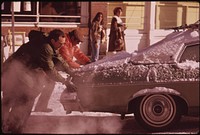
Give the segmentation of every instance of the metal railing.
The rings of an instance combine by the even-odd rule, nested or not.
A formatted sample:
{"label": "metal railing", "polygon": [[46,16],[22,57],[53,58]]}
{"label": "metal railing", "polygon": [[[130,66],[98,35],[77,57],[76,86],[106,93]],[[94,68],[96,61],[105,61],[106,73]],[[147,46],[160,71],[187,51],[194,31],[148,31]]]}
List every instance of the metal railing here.
{"label": "metal railing", "polygon": [[[15,26],[25,26],[42,27],[70,27],[77,27],[75,26],[82,24],[80,23],[81,17],[82,16],[75,16],[57,15],[22,15],[16,14],[14,15],[15,21]],[[11,14],[1,14],[1,22],[2,26],[11,26],[12,24],[12,19]],[[49,22],[48,20],[49,18]]]}

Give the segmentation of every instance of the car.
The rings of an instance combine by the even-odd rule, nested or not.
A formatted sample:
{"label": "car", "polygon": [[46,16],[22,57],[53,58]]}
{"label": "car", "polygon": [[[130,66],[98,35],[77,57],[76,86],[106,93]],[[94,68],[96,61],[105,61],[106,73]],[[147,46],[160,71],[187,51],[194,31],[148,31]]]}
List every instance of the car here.
{"label": "car", "polygon": [[188,26],[192,26],[182,30],[173,32],[168,35],[162,40],[140,51],[136,52],[130,54],[126,52],[120,52],[115,55],[106,57],[96,62],[86,65],[79,69],[75,70],[73,81],[78,88],[76,92],[69,93],[66,88],[62,93],[60,99],[60,101],[67,113],[72,111],[91,112],[108,112],[120,114],[122,119],[125,118],[125,114],[133,114],[137,122],[143,127],[148,130],[155,131],[161,131],[166,130],[178,123],[183,115],[190,115],[199,116],[199,50],[200,46],[199,41],[199,23]]}

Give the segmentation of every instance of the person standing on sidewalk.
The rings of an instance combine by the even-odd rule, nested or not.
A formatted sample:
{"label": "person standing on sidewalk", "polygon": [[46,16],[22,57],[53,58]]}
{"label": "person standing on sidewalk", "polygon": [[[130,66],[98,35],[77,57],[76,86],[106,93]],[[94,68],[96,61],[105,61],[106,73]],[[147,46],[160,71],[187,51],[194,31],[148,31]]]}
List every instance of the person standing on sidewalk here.
{"label": "person standing on sidewalk", "polygon": [[108,52],[116,52],[126,50],[125,45],[125,40],[124,36],[125,36],[124,32],[126,29],[126,27],[122,21],[123,20],[119,17],[122,15],[122,8],[120,7],[116,7],[113,11],[114,15],[111,21],[111,25],[109,39],[109,45]]}
{"label": "person standing on sidewalk", "polygon": [[103,26],[104,23],[103,18],[103,14],[102,12],[98,12],[92,21],[90,31],[91,31],[90,34],[91,32],[90,38],[91,36],[91,46],[92,50],[91,54],[92,62],[94,62],[98,60],[99,60],[99,56],[100,46],[103,41],[104,43],[103,39],[105,39],[105,28]]}

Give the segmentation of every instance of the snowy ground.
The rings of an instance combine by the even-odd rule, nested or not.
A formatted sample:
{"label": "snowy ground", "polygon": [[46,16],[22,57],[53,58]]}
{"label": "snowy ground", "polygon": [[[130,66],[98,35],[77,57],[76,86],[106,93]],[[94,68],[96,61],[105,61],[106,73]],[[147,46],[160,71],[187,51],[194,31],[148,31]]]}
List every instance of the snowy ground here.
{"label": "snowy ground", "polygon": [[[53,110],[53,112],[34,112],[34,111],[30,114],[33,115],[41,115],[58,116],[67,116],[65,115],[70,116],[120,116],[119,114],[107,113],[91,112],[83,112],[83,113],[76,111],[74,111],[70,114],[66,114],[64,109],[62,105],[59,100],[60,100],[60,96],[62,92],[65,88],[65,86],[60,83],[57,82],[55,86],[54,90],[51,97],[49,101],[48,108],[54,109]],[[35,105],[37,101],[39,97],[39,96],[38,96],[35,101]],[[34,104],[33,111],[35,107],[35,106]]]}

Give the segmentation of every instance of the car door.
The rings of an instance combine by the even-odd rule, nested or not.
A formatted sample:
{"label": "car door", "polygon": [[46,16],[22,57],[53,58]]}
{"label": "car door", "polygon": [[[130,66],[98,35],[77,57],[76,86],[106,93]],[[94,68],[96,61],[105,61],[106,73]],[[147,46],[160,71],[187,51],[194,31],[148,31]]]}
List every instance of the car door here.
{"label": "car door", "polygon": [[183,49],[180,53],[178,57],[177,56],[177,61],[178,65],[181,69],[185,70],[185,80],[183,84],[182,82],[182,88],[180,92],[183,97],[187,100],[189,106],[199,106],[199,47],[200,49],[199,41],[191,43],[185,45]]}

